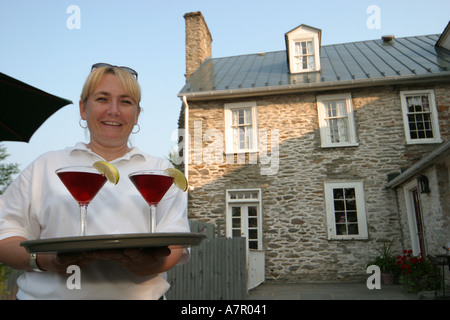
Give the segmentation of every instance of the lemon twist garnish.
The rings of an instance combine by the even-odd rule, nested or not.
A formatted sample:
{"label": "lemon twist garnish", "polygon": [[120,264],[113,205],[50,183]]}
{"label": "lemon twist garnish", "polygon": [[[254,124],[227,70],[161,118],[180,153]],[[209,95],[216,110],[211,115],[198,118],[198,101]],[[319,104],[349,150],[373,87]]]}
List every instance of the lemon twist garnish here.
{"label": "lemon twist garnish", "polygon": [[183,191],[186,191],[188,187],[188,182],[184,174],[180,171],[174,168],[169,168],[164,171],[168,174],[168,175],[174,179],[173,183],[180,189]]}
{"label": "lemon twist garnish", "polygon": [[108,181],[116,185],[119,181],[119,173],[116,167],[112,164],[108,162],[104,161],[98,161],[93,164],[93,167],[97,169],[100,173],[106,177]]}

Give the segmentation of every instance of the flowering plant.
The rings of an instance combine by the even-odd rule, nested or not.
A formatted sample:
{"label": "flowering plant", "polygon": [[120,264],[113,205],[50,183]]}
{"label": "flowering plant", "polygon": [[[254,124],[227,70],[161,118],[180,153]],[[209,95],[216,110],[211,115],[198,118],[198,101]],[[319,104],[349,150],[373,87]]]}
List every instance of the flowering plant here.
{"label": "flowering plant", "polygon": [[397,265],[399,265],[401,269],[401,273],[400,277],[399,282],[406,290],[413,293],[417,293],[421,291],[430,290],[434,290],[436,285],[434,280],[435,280],[437,270],[434,268],[432,266],[428,259],[422,257],[421,255],[415,256],[412,255],[412,250],[404,250],[402,255],[397,256]]}

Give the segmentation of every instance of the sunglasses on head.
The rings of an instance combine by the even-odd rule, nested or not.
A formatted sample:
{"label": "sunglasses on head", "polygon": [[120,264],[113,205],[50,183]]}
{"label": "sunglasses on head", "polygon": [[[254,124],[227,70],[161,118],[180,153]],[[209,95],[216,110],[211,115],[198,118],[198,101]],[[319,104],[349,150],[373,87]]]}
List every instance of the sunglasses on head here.
{"label": "sunglasses on head", "polygon": [[105,63],[97,63],[93,65],[92,64],[91,73],[94,69],[98,68],[103,67],[113,68],[114,67],[122,69],[126,71],[136,77],[136,81],[138,78],[138,73],[134,70],[128,67],[122,66],[118,66]]}

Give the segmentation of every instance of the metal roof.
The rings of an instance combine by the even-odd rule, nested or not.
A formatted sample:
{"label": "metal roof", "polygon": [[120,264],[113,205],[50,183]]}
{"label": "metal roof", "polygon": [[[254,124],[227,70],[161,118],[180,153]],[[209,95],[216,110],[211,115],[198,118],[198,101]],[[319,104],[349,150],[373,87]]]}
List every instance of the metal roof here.
{"label": "metal roof", "polygon": [[210,58],[204,61],[197,71],[190,77],[178,95],[190,98],[206,98],[258,94],[270,92],[274,93],[292,91],[330,89],[337,87],[367,86],[405,80],[415,80],[443,76],[450,76],[450,52],[435,45],[441,34],[396,38],[392,41],[386,42],[381,39],[322,46],[320,52],[321,70],[316,72],[289,74],[286,50],[218,58]]}

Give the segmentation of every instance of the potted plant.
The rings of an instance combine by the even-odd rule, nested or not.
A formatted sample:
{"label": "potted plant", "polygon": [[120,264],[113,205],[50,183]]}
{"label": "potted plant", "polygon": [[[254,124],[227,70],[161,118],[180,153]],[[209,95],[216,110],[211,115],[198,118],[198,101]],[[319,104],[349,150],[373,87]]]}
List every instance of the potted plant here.
{"label": "potted plant", "polygon": [[395,283],[396,279],[400,272],[400,266],[396,263],[397,259],[391,252],[392,240],[389,244],[383,243],[383,248],[379,251],[379,255],[372,260],[368,265],[377,265],[380,269],[381,275],[381,279],[382,283],[387,285]]}

